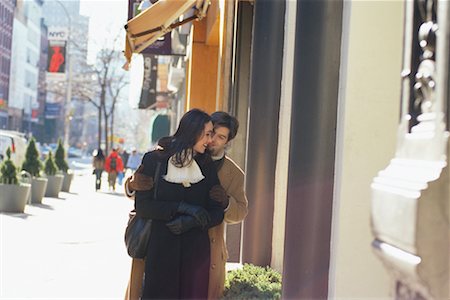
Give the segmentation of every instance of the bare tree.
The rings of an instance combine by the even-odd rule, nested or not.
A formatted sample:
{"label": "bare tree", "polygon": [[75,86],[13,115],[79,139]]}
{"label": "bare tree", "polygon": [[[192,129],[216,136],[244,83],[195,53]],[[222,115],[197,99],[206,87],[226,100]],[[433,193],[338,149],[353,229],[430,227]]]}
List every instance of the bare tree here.
{"label": "bare tree", "polygon": [[105,138],[105,151],[107,154],[112,147],[113,130],[111,125],[111,131],[109,132],[110,125],[109,120],[114,118],[114,110],[117,102],[121,95],[122,90],[128,85],[127,74],[120,66],[121,53],[115,49],[103,49],[98,53],[96,64],[93,68],[93,79],[89,82],[84,82],[83,86],[76,90],[80,98],[84,99],[93,105],[98,110],[98,147],[100,148],[103,135]]}
{"label": "bare tree", "polygon": [[[127,74],[121,67],[121,52],[114,49],[103,49],[98,53],[96,73],[98,87],[100,91],[99,96],[99,106],[102,112],[104,123],[105,148],[106,154],[113,145],[113,129],[109,133],[109,118],[113,119],[115,107],[123,89],[128,85],[128,81],[126,79]],[[112,127],[113,122],[111,122],[111,129]]]}
{"label": "bare tree", "polygon": [[113,86],[112,84],[108,86],[108,91],[110,96],[112,100],[112,105],[108,115],[108,117],[111,116],[110,133],[111,138],[110,141],[110,145],[111,149],[113,147],[114,127],[114,119],[116,103],[120,98],[121,91],[128,85],[128,81],[125,80],[125,77],[126,73],[122,72],[122,73],[119,77],[117,82],[118,83]]}

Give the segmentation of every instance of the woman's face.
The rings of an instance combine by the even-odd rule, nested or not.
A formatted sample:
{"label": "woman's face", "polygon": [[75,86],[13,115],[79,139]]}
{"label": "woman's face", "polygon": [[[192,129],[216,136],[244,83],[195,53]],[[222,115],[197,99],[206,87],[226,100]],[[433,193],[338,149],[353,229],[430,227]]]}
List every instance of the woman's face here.
{"label": "woman's face", "polygon": [[196,153],[204,153],[208,146],[208,145],[211,141],[211,137],[213,130],[213,126],[211,121],[204,125],[204,128],[202,133],[200,137],[197,141],[193,148]]}

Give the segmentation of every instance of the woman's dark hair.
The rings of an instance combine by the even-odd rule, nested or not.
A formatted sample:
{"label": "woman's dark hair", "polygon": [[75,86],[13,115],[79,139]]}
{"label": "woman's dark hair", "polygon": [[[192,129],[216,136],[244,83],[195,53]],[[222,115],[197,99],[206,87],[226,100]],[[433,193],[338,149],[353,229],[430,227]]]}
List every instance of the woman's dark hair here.
{"label": "woman's dark hair", "polygon": [[173,157],[173,163],[177,166],[181,167],[190,163],[193,157],[193,148],[196,143],[203,134],[205,124],[211,121],[211,117],[204,111],[197,109],[192,109],[184,114],[175,133],[171,138],[170,143],[166,139],[161,142],[164,144],[164,152]]}
{"label": "woman's dark hair", "polygon": [[104,159],[105,157],[101,148],[97,149],[94,152],[94,157],[98,158],[99,159]]}
{"label": "woman's dark hair", "polygon": [[232,140],[236,135],[239,127],[239,123],[237,119],[229,114],[225,112],[221,111],[216,111],[218,112],[214,112],[211,116],[211,120],[214,126],[214,128],[219,127],[224,127],[229,129],[229,133],[227,142]]}

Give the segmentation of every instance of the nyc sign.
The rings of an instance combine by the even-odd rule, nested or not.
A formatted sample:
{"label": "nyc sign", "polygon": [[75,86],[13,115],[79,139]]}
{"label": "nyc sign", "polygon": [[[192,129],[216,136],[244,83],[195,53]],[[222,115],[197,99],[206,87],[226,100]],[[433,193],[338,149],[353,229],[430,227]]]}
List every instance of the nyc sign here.
{"label": "nyc sign", "polygon": [[47,36],[49,41],[51,40],[56,41],[66,41],[68,38],[68,29],[63,27],[49,27]]}

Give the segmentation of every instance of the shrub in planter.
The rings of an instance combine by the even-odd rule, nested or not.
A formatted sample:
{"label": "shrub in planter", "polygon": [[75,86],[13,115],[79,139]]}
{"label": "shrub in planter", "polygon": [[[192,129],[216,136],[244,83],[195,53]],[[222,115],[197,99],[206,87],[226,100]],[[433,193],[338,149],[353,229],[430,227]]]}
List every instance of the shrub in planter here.
{"label": "shrub in planter", "polygon": [[63,184],[62,187],[62,191],[67,192],[69,192],[70,187],[72,179],[73,179],[73,174],[74,173],[70,172],[68,164],[66,159],[65,158],[65,150],[62,143],[61,139],[59,139],[57,148],[55,154],[55,162],[59,170],[63,172],[64,176]]}
{"label": "shrub in planter", "polygon": [[244,264],[242,269],[239,269],[228,272],[225,284],[225,289],[223,299],[281,299],[281,274],[269,267],[262,267],[249,264]]}
{"label": "shrub in planter", "polygon": [[39,158],[39,155],[34,138],[31,139],[27,147],[25,156],[25,160],[22,166],[22,170],[24,170],[31,174],[33,178],[32,178],[31,201],[33,203],[42,203],[42,199],[44,196],[46,189],[48,180],[45,178],[39,178],[41,174],[41,170],[43,169],[43,165]]}
{"label": "shrub in planter", "polygon": [[47,158],[45,161],[45,165],[44,170],[45,174],[49,176],[54,176],[58,170],[56,165],[51,151],[49,151]]}
{"label": "shrub in planter", "polygon": [[58,197],[59,193],[61,190],[63,182],[64,176],[59,174],[56,174],[58,170],[53,158],[52,152],[50,151],[46,160],[45,163],[44,171],[47,176],[48,182],[46,191],[45,196],[50,197]]}
{"label": "shrub in planter", "polygon": [[68,164],[65,158],[65,150],[62,144],[62,142],[60,138],[58,141],[58,145],[55,154],[55,161],[57,168],[63,172],[63,173],[67,173],[69,168]]}
{"label": "shrub in planter", "polygon": [[36,146],[34,138],[31,138],[31,139],[26,150],[25,159],[25,160],[22,166],[22,170],[24,170],[31,174],[34,177],[40,177],[40,173],[43,167],[42,163],[39,159],[39,154],[37,149]]}
{"label": "shrub in planter", "polygon": [[30,184],[26,184],[20,183],[17,177],[17,170],[14,164],[11,159],[11,151],[9,147],[6,152],[7,158],[2,164],[0,170],[0,211],[9,212],[16,212],[23,213],[27,202],[31,187]]}
{"label": "shrub in planter", "polygon": [[7,158],[3,163],[1,167],[1,171],[0,182],[4,184],[13,184],[17,185],[18,184],[17,171],[16,167],[11,159],[11,151],[9,147],[8,148],[6,152]]}

